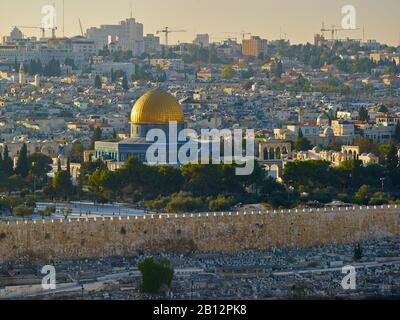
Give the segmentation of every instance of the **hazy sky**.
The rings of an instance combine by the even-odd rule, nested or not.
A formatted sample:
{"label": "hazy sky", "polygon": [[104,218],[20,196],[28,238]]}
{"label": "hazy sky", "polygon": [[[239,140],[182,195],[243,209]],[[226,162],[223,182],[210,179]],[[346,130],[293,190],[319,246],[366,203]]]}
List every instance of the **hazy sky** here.
{"label": "hazy sky", "polygon": [[[361,28],[365,26],[366,39],[374,39],[393,45],[398,45],[400,36],[400,0],[394,0],[232,0],[65,0],[65,36],[80,35],[78,19],[81,19],[84,29],[102,24],[113,24],[130,16],[130,4],[133,4],[133,16],[140,22],[144,24],[144,33],[153,33],[165,26],[175,29],[186,29],[188,33],[171,34],[170,43],[181,41],[191,41],[196,33],[208,33],[215,39],[228,36],[227,32],[250,32],[254,35],[259,35],[267,39],[276,39],[285,34],[294,43],[313,41],[313,35],[319,31],[323,20],[326,26],[336,25],[340,27],[342,18],[341,9],[343,5],[352,5],[356,7],[357,13],[357,27]],[[58,18],[58,35],[62,36],[62,0],[0,0],[0,35],[8,35],[13,25],[34,26],[40,25],[41,17],[41,7],[46,4],[56,3]],[[362,31],[340,32],[340,37],[362,38]],[[28,29],[23,29],[24,34],[40,36],[39,31]],[[240,39],[241,35],[235,35]]]}

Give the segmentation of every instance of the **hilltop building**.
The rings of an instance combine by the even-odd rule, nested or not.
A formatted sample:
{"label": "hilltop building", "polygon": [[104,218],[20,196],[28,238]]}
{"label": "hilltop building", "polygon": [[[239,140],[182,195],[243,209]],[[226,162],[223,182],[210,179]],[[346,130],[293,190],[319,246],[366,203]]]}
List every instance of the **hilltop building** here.
{"label": "hilltop building", "polygon": [[268,41],[260,38],[261,37],[256,36],[252,36],[251,39],[244,39],[242,43],[242,52],[244,56],[253,56],[257,57],[261,53],[265,53],[266,48],[267,50]]}
{"label": "hilltop building", "polygon": [[158,37],[153,34],[148,34],[143,38],[144,40],[144,51],[147,53],[155,53],[161,51],[160,41],[160,37]]}
{"label": "hilltop building", "polygon": [[193,44],[203,47],[208,47],[210,43],[210,38],[208,34],[197,34],[196,38],[194,39]]}
{"label": "hilltop building", "polygon": [[99,28],[93,27],[87,30],[87,38],[94,42],[98,50],[103,48],[111,43],[118,44],[119,49],[126,51],[131,50],[135,56],[139,56],[144,53],[143,24],[139,23],[133,18],[129,18],[124,21],[122,21],[117,25],[101,25]]}

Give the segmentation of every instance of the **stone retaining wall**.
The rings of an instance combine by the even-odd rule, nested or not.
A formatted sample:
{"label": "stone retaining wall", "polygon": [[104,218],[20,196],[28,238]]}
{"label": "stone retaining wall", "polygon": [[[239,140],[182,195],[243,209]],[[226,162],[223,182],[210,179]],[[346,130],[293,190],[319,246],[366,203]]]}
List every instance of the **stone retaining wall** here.
{"label": "stone retaining wall", "polygon": [[400,206],[385,206],[327,210],[299,210],[266,212],[190,214],[186,215],[158,215],[141,217],[94,219],[32,221],[26,222],[0,222],[0,261],[16,260],[21,258],[36,259],[57,259],[88,258],[108,256],[132,256],[143,253],[185,253],[193,251],[208,252],[233,252],[245,250],[265,250],[275,247],[305,247],[331,243],[344,243],[396,236],[400,236]]}

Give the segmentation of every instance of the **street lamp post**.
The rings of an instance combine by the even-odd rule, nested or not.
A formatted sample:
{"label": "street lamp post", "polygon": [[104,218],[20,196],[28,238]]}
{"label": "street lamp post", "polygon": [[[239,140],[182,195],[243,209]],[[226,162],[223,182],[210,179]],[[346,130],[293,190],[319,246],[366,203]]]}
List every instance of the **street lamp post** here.
{"label": "street lamp post", "polygon": [[381,183],[382,187],[382,192],[384,192],[384,187],[385,179],[387,178],[382,177],[384,178],[380,178]]}

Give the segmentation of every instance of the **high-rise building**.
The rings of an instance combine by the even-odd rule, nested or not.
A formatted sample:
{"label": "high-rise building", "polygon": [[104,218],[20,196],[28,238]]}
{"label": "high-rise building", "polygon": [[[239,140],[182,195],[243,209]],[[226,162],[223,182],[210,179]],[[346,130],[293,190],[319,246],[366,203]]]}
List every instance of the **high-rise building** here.
{"label": "high-rise building", "polygon": [[143,24],[139,23],[138,24],[134,18],[130,18],[122,21],[117,25],[103,25],[98,28],[94,27],[87,30],[87,35],[88,39],[94,41],[98,50],[99,50],[111,43],[118,44],[119,49],[126,51],[131,50],[134,55],[137,56],[141,55],[144,51]]}
{"label": "high-rise building", "polygon": [[196,38],[194,39],[193,44],[195,44],[204,47],[208,47],[210,42],[210,38],[208,34],[197,34]]}
{"label": "high-rise building", "polygon": [[153,34],[148,34],[143,38],[144,40],[144,51],[148,53],[157,52],[158,52],[161,50],[160,41],[160,37],[158,37]]}
{"label": "high-rise building", "polygon": [[13,27],[15,28],[11,31],[10,36],[11,41],[14,41],[23,39],[23,34],[17,27]]}
{"label": "high-rise building", "polygon": [[259,36],[252,36],[251,39],[244,39],[242,43],[242,51],[243,55],[248,56],[256,56],[256,57],[261,53],[265,53],[265,52],[267,48],[268,41],[260,38]]}

